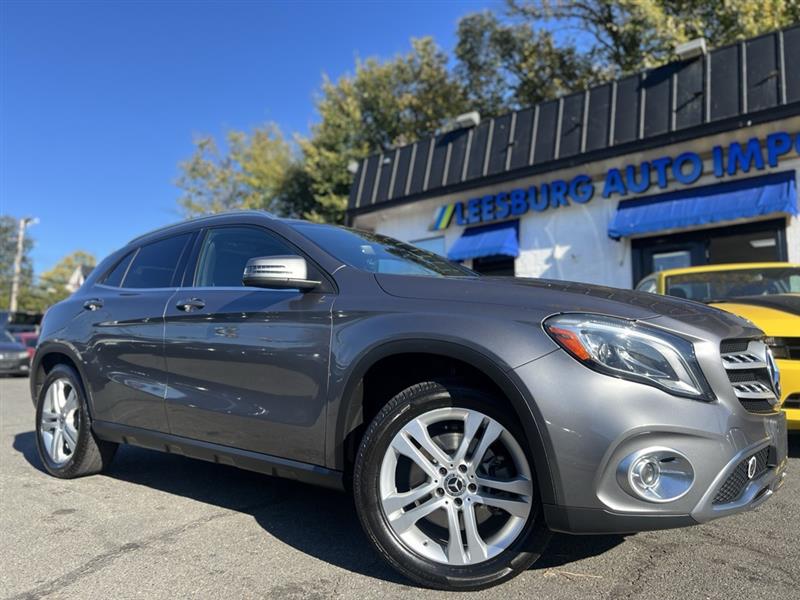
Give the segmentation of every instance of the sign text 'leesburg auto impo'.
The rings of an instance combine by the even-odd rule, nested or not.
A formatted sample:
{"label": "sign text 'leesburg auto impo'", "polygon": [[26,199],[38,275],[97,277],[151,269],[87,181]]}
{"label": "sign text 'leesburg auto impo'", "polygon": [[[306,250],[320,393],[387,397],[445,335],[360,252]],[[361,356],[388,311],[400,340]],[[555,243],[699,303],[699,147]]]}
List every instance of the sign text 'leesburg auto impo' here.
{"label": "sign text 'leesburg auto impo'", "polygon": [[[540,212],[565,206],[588,203],[595,196],[595,184],[588,175],[580,174],[568,181],[558,179],[525,189],[519,188],[447,204],[436,210],[431,229],[438,230],[446,229],[452,223],[463,226],[490,222],[523,215],[529,211]],[[674,157],[666,156],[639,164],[610,169],[606,172],[601,192],[603,198],[621,197],[645,192],[655,185],[664,190],[672,180],[684,185],[693,185],[704,173],[704,162],[696,152],[687,151]],[[782,158],[793,151],[800,155],[800,133],[775,132],[762,139],[754,137],[744,143],[734,142],[725,147],[716,145],[712,150],[713,175],[718,178],[777,166]]]}

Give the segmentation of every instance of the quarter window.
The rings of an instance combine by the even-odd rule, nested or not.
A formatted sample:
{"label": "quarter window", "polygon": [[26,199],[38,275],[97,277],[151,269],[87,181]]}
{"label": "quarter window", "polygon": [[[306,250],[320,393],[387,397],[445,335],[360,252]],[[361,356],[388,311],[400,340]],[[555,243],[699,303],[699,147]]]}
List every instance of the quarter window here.
{"label": "quarter window", "polygon": [[227,287],[242,286],[242,277],[246,263],[250,258],[289,255],[297,255],[296,251],[283,241],[263,230],[249,227],[223,227],[209,230],[205,237],[199,258],[195,285],[199,287]]}
{"label": "quarter window", "polygon": [[652,293],[656,293],[657,291],[656,280],[653,278],[646,278],[640,282],[636,288],[637,291]]}
{"label": "quarter window", "polygon": [[176,268],[182,253],[192,234],[183,234],[146,245],[141,247],[132,262],[123,283],[123,288],[156,288],[173,287]]}
{"label": "quarter window", "polygon": [[134,255],[134,252],[130,252],[121,260],[117,264],[107,275],[103,281],[104,285],[115,287],[120,287],[126,272]]}

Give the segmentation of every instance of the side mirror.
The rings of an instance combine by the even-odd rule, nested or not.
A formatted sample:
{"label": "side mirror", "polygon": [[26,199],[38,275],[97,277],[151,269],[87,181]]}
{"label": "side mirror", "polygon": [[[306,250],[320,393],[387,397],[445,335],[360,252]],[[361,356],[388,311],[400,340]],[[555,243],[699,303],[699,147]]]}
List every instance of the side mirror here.
{"label": "side mirror", "polygon": [[303,291],[308,291],[320,285],[320,281],[307,280],[307,265],[305,259],[299,256],[291,255],[283,256],[259,257],[248,259],[243,273],[242,281],[245,286],[282,289],[299,289]]}

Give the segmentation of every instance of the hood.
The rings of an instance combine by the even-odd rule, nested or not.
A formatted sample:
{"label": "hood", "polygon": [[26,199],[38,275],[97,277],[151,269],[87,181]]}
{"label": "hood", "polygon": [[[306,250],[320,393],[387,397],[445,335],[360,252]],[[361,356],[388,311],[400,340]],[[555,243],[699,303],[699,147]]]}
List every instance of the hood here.
{"label": "hood", "polygon": [[26,347],[21,344],[17,343],[5,342],[0,342],[0,353],[11,352],[27,352]]}
{"label": "hood", "polygon": [[713,338],[720,339],[757,336],[762,334],[753,324],[734,314],[690,300],[655,294],[581,283],[541,279],[502,277],[489,277],[439,278],[376,274],[377,283],[388,294],[399,297],[424,300],[436,300],[451,303],[474,303],[505,306],[531,311],[533,319],[539,320],[551,314],[563,312],[585,312],[636,320],[653,320],[663,327],[700,338]]}
{"label": "hood", "polygon": [[539,279],[502,277],[454,278],[438,278],[377,274],[376,279],[383,290],[390,295],[407,298],[461,302],[481,303],[539,310],[549,313],[566,312],[592,312],[632,319],[650,319],[666,315],[675,318],[696,317],[706,317],[719,311],[697,302],[654,294],[581,283]]}

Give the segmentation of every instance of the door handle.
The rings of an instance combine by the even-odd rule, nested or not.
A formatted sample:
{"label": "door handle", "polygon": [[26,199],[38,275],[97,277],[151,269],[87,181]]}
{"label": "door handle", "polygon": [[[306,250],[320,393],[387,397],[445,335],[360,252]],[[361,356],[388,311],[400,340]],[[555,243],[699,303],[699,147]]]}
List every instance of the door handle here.
{"label": "door handle", "polygon": [[83,308],[90,311],[95,311],[103,307],[103,300],[98,298],[94,298],[84,301]]}
{"label": "door handle", "polygon": [[205,303],[202,299],[196,298],[188,298],[180,300],[176,303],[176,308],[185,312],[190,312],[204,308]]}

